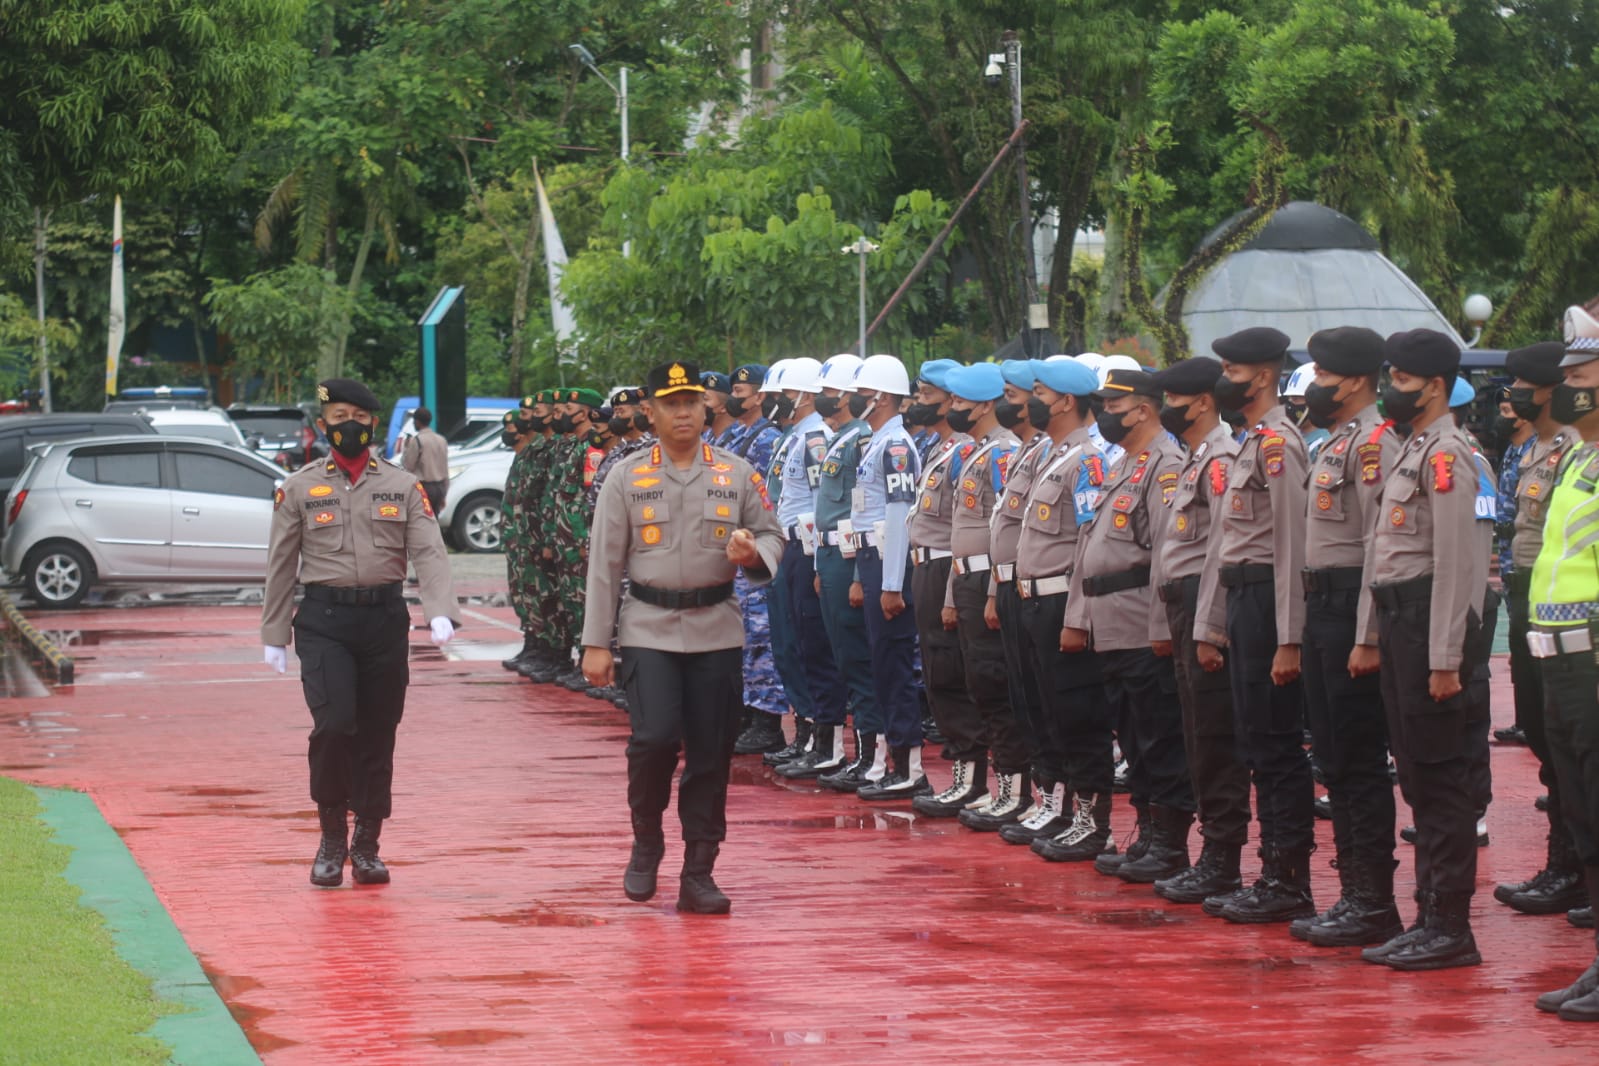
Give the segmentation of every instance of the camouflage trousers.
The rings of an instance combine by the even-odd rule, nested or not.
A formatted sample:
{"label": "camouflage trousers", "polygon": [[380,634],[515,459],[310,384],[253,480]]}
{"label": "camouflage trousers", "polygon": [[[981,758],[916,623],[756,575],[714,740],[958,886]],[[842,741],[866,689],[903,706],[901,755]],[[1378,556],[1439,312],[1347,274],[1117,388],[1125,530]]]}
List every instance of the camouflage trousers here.
{"label": "camouflage trousers", "polygon": [[561,562],[558,577],[557,615],[555,621],[564,649],[568,650],[578,648],[581,642],[586,592],[586,563],[579,557],[568,563]]}
{"label": "camouflage trousers", "polygon": [[524,631],[532,635],[537,645],[564,662],[571,648],[563,640],[560,613],[560,573],[558,560],[545,560],[539,551],[524,572],[524,585],[528,614],[523,620]]}
{"label": "camouflage trousers", "polygon": [[528,571],[534,564],[531,553],[525,545],[509,542],[505,547],[508,599],[516,614],[523,632],[531,632],[530,619],[532,611],[529,595],[529,584]]}
{"label": "camouflage trousers", "polygon": [[747,706],[775,714],[785,713],[789,707],[783,684],[777,673],[773,656],[767,606],[767,586],[751,586],[741,570],[736,576],[735,587],[741,603],[745,637],[743,649],[744,702]]}

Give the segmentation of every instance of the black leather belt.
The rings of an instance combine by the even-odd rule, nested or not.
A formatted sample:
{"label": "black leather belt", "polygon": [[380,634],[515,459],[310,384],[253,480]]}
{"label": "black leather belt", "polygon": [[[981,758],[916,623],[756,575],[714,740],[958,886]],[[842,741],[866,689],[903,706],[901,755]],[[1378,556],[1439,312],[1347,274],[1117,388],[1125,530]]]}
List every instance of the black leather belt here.
{"label": "black leather belt", "polygon": [[633,581],[629,585],[629,593],[635,598],[650,605],[669,609],[679,609],[711,606],[727,600],[734,593],[734,584],[730,582],[719,585],[683,590],[660,589]]}
{"label": "black leather belt", "polygon": [[1089,597],[1097,597],[1129,589],[1148,587],[1151,567],[1144,565],[1120,572],[1083,578],[1083,593]]}
{"label": "black leather belt", "polygon": [[375,605],[403,597],[403,583],[396,583],[366,587],[345,587],[315,584],[306,585],[303,591],[306,599],[343,605]]}
{"label": "black leather belt", "polygon": [[1198,574],[1161,583],[1157,591],[1160,601],[1165,603],[1182,601],[1186,588],[1190,583],[1197,586],[1200,579]]}
{"label": "black leather belt", "polygon": [[1433,580],[1433,576],[1429,574],[1398,583],[1371,586],[1373,597],[1379,606],[1389,610],[1397,610],[1404,604],[1416,602],[1430,602]]}
{"label": "black leather belt", "polygon": [[1235,564],[1220,567],[1218,574],[1220,583],[1224,587],[1233,587],[1273,581],[1275,576],[1274,567],[1268,564]]}
{"label": "black leather belt", "polygon": [[1307,594],[1354,590],[1360,588],[1362,583],[1362,567],[1337,567],[1336,568],[1306,569],[1301,571],[1303,589]]}

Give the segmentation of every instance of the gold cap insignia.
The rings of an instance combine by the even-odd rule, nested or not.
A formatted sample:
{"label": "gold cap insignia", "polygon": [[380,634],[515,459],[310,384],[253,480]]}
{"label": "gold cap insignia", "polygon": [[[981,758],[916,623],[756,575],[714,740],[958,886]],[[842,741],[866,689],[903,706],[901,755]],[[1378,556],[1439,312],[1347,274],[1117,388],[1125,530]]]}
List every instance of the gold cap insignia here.
{"label": "gold cap insignia", "polygon": [[688,380],[686,372],[681,364],[674,363],[669,369],[668,374],[668,385],[671,387],[688,384]]}
{"label": "gold cap insignia", "polygon": [[329,391],[325,385],[318,385],[317,390],[317,395],[319,402],[324,403],[329,402]]}

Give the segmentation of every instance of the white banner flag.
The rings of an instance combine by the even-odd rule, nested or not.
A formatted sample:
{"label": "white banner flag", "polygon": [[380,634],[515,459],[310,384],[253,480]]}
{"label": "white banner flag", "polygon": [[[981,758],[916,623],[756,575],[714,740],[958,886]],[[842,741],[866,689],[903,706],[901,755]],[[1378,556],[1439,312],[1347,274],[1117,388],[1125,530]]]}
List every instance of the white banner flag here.
{"label": "white banner flag", "polygon": [[534,170],[549,284],[552,325],[562,351],[566,352],[570,338],[576,334],[575,316],[560,293],[560,282],[567,260],[567,255],[536,164]]}
{"label": "white banner flag", "polygon": [[119,362],[126,331],[125,297],[124,293],[122,211],[120,196],[116,196],[114,207],[114,223],[110,293],[108,344],[105,372],[105,388],[107,396],[116,396]]}

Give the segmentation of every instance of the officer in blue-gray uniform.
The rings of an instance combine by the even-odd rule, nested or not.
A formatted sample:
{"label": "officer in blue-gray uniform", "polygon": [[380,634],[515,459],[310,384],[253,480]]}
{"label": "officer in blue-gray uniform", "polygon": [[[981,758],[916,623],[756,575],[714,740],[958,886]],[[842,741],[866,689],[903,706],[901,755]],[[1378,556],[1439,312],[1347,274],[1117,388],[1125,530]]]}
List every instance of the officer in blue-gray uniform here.
{"label": "officer in blue-gray uniform", "polygon": [[[850,517],[858,460],[870,438],[870,427],[855,414],[861,405],[854,395],[854,376],[863,361],[850,353],[833,356],[822,365],[816,407],[834,433],[821,466],[815,501],[816,573],[824,623],[835,664],[854,713],[857,731],[875,736],[881,731],[866,643],[865,624],[855,574],[855,545]],[[842,707],[818,707],[812,751],[776,769],[779,775],[791,778],[828,777],[847,769],[844,738],[847,710]]]}
{"label": "officer in blue-gray uniform", "polygon": [[706,428],[701,437],[707,443],[718,446],[731,430],[736,428],[732,417],[725,407],[731,393],[731,381],[729,375],[715,371],[706,371],[701,374],[701,382],[704,389],[705,419]]}
{"label": "officer in blue-gray uniform", "polygon": [[914,498],[919,459],[899,412],[903,398],[910,393],[908,373],[897,358],[885,354],[868,357],[857,373],[852,403],[872,433],[857,465],[850,517],[856,549],[855,572],[860,591],[873,689],[882,722],[880,733],[857,732],[857,760],[844,772],[822,779],[823,785],[858,793],[866,800],[888,800],[913,796],[927,787],[920,769],[921,711],[916,675],[916,629],[906,580],[909,567],[908,517]]}
{"label": "officer in blue-gray uniform", "polygon": [[815,399],[820,390],[821,363],[809,357],[794,358],[783,374],[784,394],[794,402],[794,427],[780,464],[778,516],[788,541],[778,578],[782,583],[788,618],[795,638],[811,702],[809,718],[797,707],[794,741],[782,750],[764,756],[766,764],[776,766],[792,762],[810,749],[815,720],[844,722],[846,694],[833,659],[815,579],[815,510],[816,490],[832,430],[815,408]]}

